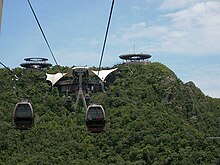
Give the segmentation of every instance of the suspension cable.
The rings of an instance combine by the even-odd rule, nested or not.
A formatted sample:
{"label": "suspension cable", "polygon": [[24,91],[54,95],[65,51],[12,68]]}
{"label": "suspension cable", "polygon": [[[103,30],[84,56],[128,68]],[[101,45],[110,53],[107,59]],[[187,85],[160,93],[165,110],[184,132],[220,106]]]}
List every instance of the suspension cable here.
{"label": "suspension cable", "polygon": [[54,61],[55,61],[56,65],[59,66],[57,61],[50,46],[45,34],[40,23],[34,10],[29,0],[27,0],[33,14],[37,23],[40,30],[46,43],[48,48],[49,48],[49,50],[52,56]]}
{"label": "suspension cable", "polygon": [[5,69],[7,69],[17,80],[18,78],[18,76],[11,70],[10,69],[10,68],[5,65],[1,62],[0,63]]}
{"label": "suspension cable", "polygon": [[108,33],[111,21],[112,14],[114,5],[114,0],[112,0],[112,1],[109,17],[107,27],[104,40],[101,54],[100,59],[98,71],[98,75],[99,75],[99,71],[100,71],[103,58],[106,44],[107,39],[108,35]]}
{"label": "suspension cable", "polygon": [[22,73],[18,76],[16,75],[15,71],[12,70],[0,61],[0,63],[3,67],[9,71],[9,73],[15,77],[15,79],[12,79],[14,81],[15,80],[15,86],[13,88],[15,89],[17,96],[22,98],[23,97],[19,96],[19,90],[18,92],[16,85],[17,87],[16,81],[21,80],[22,80],[22,77],[20,76],[23,76],[28,80],[32,82],[34,82],[35,81],[33,76],[30,77]]}
{"label": "suspension cable", "polygon": [[[16,80],[20,80],[21,77],[16,75],[14,71],[13,71],[8,67],[0,61],[0,64],[12,74],[16,79]],[[25,77],[31,81],[33,81],[33,77],[28,77],[28,76],[23,74],[22,72],[21,75]]]}

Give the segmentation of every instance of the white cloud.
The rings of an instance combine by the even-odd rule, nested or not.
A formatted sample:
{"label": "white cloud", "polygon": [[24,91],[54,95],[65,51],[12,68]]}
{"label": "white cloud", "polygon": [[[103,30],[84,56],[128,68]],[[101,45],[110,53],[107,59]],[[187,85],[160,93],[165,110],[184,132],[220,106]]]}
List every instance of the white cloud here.
{"label": "white cloud", "polygon": [[163,10],[168,10],[166,9],[170,10],[175,9],[180,9],[185,8],[194,4],[197,3],[204,1],[207,1],[205,0],[166,0],[162,2],[159,8]]}
{"label": "white cloud", "polygon": [[[198,3],[186,9],[184,9],[174,13],[167,14],[164,16],[170,18],[172,22],[180,28],[191,28],[201,26],[207,26],[209,27],[218,25],[216,26],[219,26],[220,24],[220,18],[219,20],[220,12],[220,2],[217,2],[212,1],[208,2]],[[190,25],[192,27],[187,27]]]}
{"label": "white cloud", "polygon": [[140,6],[135,5],[137,6],[132,6],[131,9],[135,11],[138,10],[142,9],[140,7]]}
{"label": "white cloud", "polygon": [[168,29],[164,26],[149,26],[144,22],[139,22],[141,23],[134,24],[130,27],[121,29],[120,31],[115,34],[110,36],[110,40],[113,42],[117,44],[128,44],[133,41],[136,40],[140,40],[153,39],[160,37],[160,34],[166,33]]}
{"label": "white cloud", "polygon": [[219,47],[220,39],[220,2],[214,1],[209,1],[207,2],[197,3],[188,8],[171,13],[168,13],[160,16],[160,20],[161,22],[156,25],[148,25],[144,22],[137,23],[128,28],[120,29],[122,30],[110,38],[117,44],[129,44],[134,40],[138,41],[142,44],[136,46],[145,47],[146,51],[149,47],[152,52],[158,52],[178,54],[204,55],[211,54],[216,54],[220,52],[220,45]]}
{"label": "white cloud", "polygon": [[162,46],[168,46],[175,45],[177,50],[173,50],[175,51],[179,50],[179,53],[185,53],[189,52],[195,54],[207,54],[211,53],[215,54],[220,52],[220,48],[218,44],[220,41],[220,31],[219,33],[220,25],[220,2],[210,1],[212,2],[208,2],[198,3],[189,8],[173,13],[167,14],[163,16],[170,20],[171,24],[167,25],[170,31],[169,33],[165,35],[169,40],[164,40],[166,44]]}

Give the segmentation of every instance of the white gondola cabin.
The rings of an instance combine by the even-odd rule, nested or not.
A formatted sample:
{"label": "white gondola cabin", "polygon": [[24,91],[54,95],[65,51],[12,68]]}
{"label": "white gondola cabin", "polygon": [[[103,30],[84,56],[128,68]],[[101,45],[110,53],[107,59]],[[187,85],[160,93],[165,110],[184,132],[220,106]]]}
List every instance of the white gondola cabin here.
{"label": "white gondola cabin", "polygon": [[13,116],[13,120],[14,118],[15,125],[17,129],[30,129],[32,126],[34,122],[34,113],[31,103],[27,102],[21,102],[17,103],[14,109]]}
{"label": "white gondola cabin", "polygon": [[91,105],[87,108],[86,115],[86,125],[89,131],[93,133],[99,133],[105,130],[105,112],[102,106],[100,105]]}

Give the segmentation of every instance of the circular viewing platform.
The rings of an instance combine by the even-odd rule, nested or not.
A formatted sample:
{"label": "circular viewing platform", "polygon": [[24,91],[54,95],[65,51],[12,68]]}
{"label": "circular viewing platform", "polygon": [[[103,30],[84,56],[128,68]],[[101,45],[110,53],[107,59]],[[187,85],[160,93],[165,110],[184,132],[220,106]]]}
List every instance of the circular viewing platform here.
{"label": "circular viewing platform", "polygon": [[52,64],[46,62],[49,60],[46,58],[40,58],[36,57],[38,58],[27,58],[23,59],[27,62],[24,63],[21,63],[20,66],[28,69],[41,69],[48,68],[52,66]]}
{"label": "circular viewing platform", "polygon": [[148,59],[151,58],[151,55],[147,54],[141,54],[143,53],[139,54],[124,54],[119,56],[120,59],[132,62],[140,62]]}

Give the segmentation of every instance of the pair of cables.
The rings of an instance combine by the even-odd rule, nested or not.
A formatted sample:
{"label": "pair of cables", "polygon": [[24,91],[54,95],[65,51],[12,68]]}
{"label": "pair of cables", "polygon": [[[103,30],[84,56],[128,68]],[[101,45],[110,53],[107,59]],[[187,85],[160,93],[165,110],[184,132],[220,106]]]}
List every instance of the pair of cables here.
{"label": "pair of cables", "polygon": [[[99,62],[98,71],[98,75],[99,73],[99,72],[101,68],[102,63],[105,50],[108,34],[110,26],[112,16],[114,5],[115,0],[112,0],[109,16],[105,34],[102,48],[101,54]],[[31,0],[27,0],[28,3],[33,14],[36,21],[41,32],[44,39],[49,50],[51,55],[57,66],[59,66],[57,61],[52,50],[47,38],[42,27],[36,14],[30,1]],[[14,75],[15,75],[8,67],[1,62],[0,63],[0,64],[8,70]]]}
{"label": "pair of cables", "polygon": [[[103,45],[100,58],[98,70],[98,75],[100,70],[105,50],[108,34],[110,26],[112,16],[114,5],[115,0],[112,0],[111,9],[110,7],[110,12],[107,25],[106,31],[103,43]],[[58,63],[51,48],[49,43],[43,30],[38,18],[37,17],[37,16],[30,2],[30,0],[27,0],[33,14],[40,30],[46,43],[49,50],[57,66],[58,64]]]}

